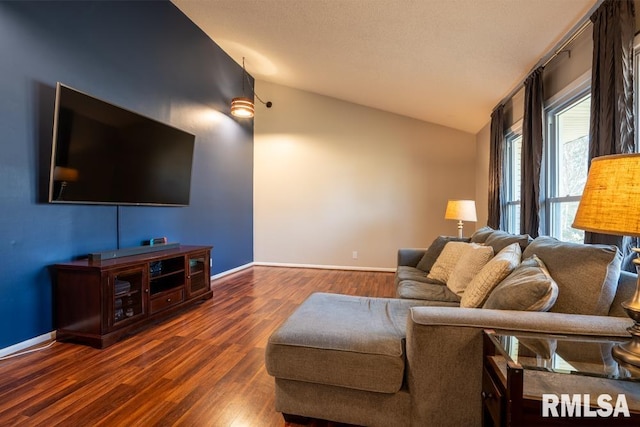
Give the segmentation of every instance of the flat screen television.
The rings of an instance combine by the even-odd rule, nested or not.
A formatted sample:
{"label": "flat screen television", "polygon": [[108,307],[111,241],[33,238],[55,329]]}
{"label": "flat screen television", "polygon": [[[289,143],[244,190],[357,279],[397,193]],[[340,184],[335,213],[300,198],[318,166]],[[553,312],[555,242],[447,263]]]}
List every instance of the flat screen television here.
{"label": "flat screen television", "polygon": [[195,136],[186,132],[103,101],[59,83],[57,83],[56,94],[49,190],[49,202],[54,203],[134,205],[184,206],[189,205],[191,176]]}

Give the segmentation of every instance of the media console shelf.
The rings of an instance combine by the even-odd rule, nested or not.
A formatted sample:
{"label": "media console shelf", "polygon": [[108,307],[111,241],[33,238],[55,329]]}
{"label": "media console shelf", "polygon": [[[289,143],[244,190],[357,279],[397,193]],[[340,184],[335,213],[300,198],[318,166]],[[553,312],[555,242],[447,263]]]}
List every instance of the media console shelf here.
{"label": "media console shelf", "polygon": [[180,246],[175,248],[101,261],[82,260],[54,265],[54,297],[57,340],[72,340],[100,348],[107,347],[126,335],[157,319],[196,301],[211,298],[210,279],[210,246]]}

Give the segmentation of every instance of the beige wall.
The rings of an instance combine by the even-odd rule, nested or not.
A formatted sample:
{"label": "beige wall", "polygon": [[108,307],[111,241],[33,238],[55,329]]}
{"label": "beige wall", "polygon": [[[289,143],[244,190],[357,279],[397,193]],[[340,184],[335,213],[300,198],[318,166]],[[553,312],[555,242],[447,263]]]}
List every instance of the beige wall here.
{"label": "beige wall", "polygon": [[589,26],[564,52],[559,54],[546,66],[543,74],[544,94],[545,100],[550,99],[591,69],[593,51],[592,26]]}
{"label": "beige wall", "polygon": [[[456,223],[443,218],[448,198],[474,198],[477,192],[476,177],[476,140],[475,135],[303,91],[259,81],[255,91],[264,99],[273,101],[273,108],[267,109],[258,103],[254,126],[254,246],[256,263],[311,265],[385,269],[395,267],[397,249],[401,247],[425,247],[439,234],[456,234]],[[476,228],[473,222],[465,227],[467,236]],[[353,251],[358,251],[358,258],[353,260]]]}

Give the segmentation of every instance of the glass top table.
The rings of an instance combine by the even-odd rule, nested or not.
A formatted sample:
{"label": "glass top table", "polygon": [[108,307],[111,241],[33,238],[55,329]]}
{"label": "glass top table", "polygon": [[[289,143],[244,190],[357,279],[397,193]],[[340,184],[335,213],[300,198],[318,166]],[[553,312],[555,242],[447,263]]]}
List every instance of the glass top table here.
{"label": "glass top table", "polygon": [[[607,425],[640,426],[640,372],[633,367],[619,363],[612,354],[612,348],[628,340],[624,336],[619,338],[508,332],[484,329],[482,386],[483,418],[486,426],[501,426],[578,425],[582,427]],[[602,412],[600,397],[613,408],[613,401],[620,412]]]}
{"label": "glass top table", "polygon": [[618,363],[612,355],[611,350],[617,344],[625,342],[625,338],[617,338],[613,339],[596,337],[519,333],[513,335],[497,331],[487,330],[486,335],[494,343],[496,351],[509,362],[526,370],[534,370],[565,374],[589,376],[627,381],[640,382],[640,371]]}

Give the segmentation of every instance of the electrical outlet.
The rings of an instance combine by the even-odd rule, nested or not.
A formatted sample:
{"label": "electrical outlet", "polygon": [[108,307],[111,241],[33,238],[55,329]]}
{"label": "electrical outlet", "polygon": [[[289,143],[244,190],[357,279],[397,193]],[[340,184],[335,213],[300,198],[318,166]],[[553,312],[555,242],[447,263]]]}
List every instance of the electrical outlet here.
{"label": "electrical outlet", "polygon": [[352,254],[352,258],[354,259],[358,259],[358,251],[353,251]]}
{"label": "electrical outlet", "polygon": [[214,267],[213,266],[213,261],[211,257],[210,259],[210,268]]}

